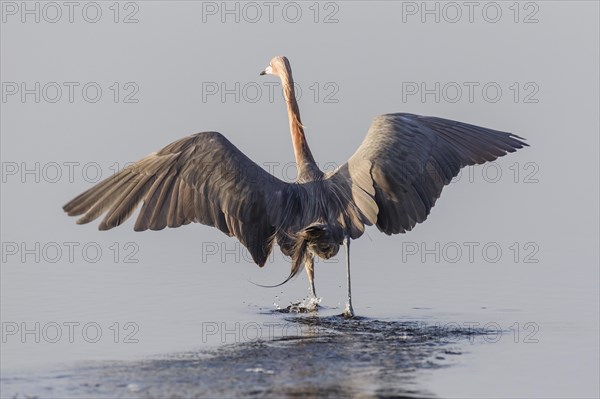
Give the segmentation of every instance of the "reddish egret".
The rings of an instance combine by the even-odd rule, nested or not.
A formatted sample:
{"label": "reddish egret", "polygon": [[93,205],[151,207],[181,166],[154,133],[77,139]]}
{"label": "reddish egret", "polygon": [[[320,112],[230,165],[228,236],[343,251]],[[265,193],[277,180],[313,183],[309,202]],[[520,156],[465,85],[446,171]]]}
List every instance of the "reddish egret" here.
{"label": "reddish egret", "polygon": [[280,77],[289,118],[290,130],[298,173],[295,183],[288,183],[274,177],[249,159],[220,133],[212,131],[198,133],[172,143],[155,153],[149,155],[86,191],[65,205],[64,209],[70,216],[83,215],[76,223],[87,223],[106,213],[99,230],[107,230],[122,224],[143,203],[134,228],[138,231],[177,227],[194,222],[216,227],[227,235],[236,237],[249,251],[256,263],[263,267],[276,241],[284,255],[291,256],[291,272],[285,283],[304,267],[308,276],[312,296],[316,297],[314,282],[314,255],[328,260],[337,254],[341,244],[345,246],[347,275],[347,302],[344,315],[351,318],[354,314],[351,299],[349,242],[362,236],[366,225],[376,225],[379,230],[389,235],[407,232],[426,219],[442,190],[464,166],[484,163],[526,146],[521,136],[445,119],[402,113],[385,114],[375,118],[363,142],[347,162],[332,172],[324,173],[318,167],[307,143],[295,95],[291,68],[287,57],[274,57],[261,75],[270,74]]}

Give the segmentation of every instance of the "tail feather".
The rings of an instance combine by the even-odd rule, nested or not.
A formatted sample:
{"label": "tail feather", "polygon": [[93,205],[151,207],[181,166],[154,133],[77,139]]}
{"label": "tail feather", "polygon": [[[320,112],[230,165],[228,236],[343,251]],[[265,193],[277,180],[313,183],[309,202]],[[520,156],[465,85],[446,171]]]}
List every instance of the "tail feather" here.
{"label": "tail feather", "polygon": [[291,270],[289,276],[281,283],[272,287],[276,287],[286,283],[299,274],[302,268],[309,257],[316,255],[324,259],[328,259],[336,255],[339,250],[339,244],[342,238],[341,229],[336,229],[329,225],[319,222],[315,222],[306,227],[293,236],[293,245],[291,251]]}
{"label": "tail feather", "polygon": [[320,222],[315,222],[294,234],[285,233],[277,239],[281,246],[282,236],[292,241],[291,248],[286,245],[287,249],[283,252],[292,258],[290,274],[283,282],[275,285],[265,285],[255,284],[262,287],[269,288],[278,287],[286,283],[299,274],[306,261],[315,255],[325,259],[329,259],[338,253],[340,244],[343,238],[343,233],[342,229]]}

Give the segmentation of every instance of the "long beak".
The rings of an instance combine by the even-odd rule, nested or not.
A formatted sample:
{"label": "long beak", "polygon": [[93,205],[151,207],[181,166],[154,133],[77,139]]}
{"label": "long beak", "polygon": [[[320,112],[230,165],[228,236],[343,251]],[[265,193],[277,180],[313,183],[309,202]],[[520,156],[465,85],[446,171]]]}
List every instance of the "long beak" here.
{"label": "long beak", "polygon": [[261,76],[266,74],[270,74],[272,73],[272,69],[271,65],[267,66],[260,74]]}

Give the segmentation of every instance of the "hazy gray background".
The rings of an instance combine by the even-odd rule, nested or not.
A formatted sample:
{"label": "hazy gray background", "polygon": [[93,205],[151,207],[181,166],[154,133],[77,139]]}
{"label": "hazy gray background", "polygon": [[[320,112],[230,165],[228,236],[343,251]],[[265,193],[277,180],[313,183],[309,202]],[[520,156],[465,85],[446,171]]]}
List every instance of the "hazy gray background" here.
{"label": "hazy gray background", "polygon": [[[284,104],[277,86],[273,102],[269,101],[267,83],[275,78],[257,76],[275,54],[288,56],[303,94],[299,104],[313,154],[320,164],[344,162],[361,142],[375,114],[403,111],[451,118],[523,135],[531,147],[499,160],[494,170],[475,167],[446,189],[426,222],[407,235],[387,237],[373,228],[353,245],[353,293],[356,313],[369,317],[483,324],[493,322],[508,330],[518,322],[521,336],[505,335],[495,344],[469,345],[457,366],[423,375],[422,384],[442,396],[598,396],[598,178],[598,47],[598,2],[520,2],[517,24],[512,2],[497,2],[503,14],[497,23],[486,22],[479,2],[470,23],[466,6],[458,23],[447,22],[455,15],[449,8],[437,24],[432,16],[402,14],[421,2],[337,2],[320,6],[319,23],[314,22],[313,2],[299,2],[303,15],[297,23],[286,22],[281,13],[284,3],[280,3],[270,24],[265,6],[261,20],[250,24],[253,13],[221,22],[220,15],[203,15],[203,2],[137,2],[136,23],[121,23],[136,7],[122,8],[116,24],[110,2],[101,2],[102,18],[96,24],[84,21],[79,4],[71,24],[65,14],[56,24],[4,11],[1,32],[1,82],[2,229],[1,304],[3,330],[11,323],[99,323],[104,335],[97,344],[86,343],[77,329],[73,344],[64,335],[57,343],[35,342],[33,336],[8,335],[2,345],[2,373],[51,367],[83,360],[132,358],[202,347],[201,327],[204,322],[267,322],[278,318],[266,311],[302,298],[308,286],[304,275],[278,289],[264,289],[248,283],[275,284],[287,276],[290,266],[278,252],[262,271],[242,255],[206,252],[216,248],[236,249],[235,241],[208,227],[197,225],[159,232],[133,233],[133,222],[109,232],[97,232],[97,223],[79,227],[61,212],[61,205],[92,185],[94,167],[84,179],[83,166],[95,162],[106,178],[114,165],[134,161],[182,136],[204,130],[219,130],[258,164],[276,163],[275,175],[294,178],[282,168],[293,159]],[[329,313],[340,313],[344,302],[344,258],[317,265],[317,291]],[[456,82],[463,87],[462,99],[454,103],[444,98],[406,96],[406,85]],[[39,102],[6,92],[22,84],[57,82],[63,89],[62,98],[54,104],[42,95]],[[209,83],[263,88],[262,96],[254,103],[255,91],[240,92],[240,100],[202,93]],[[407,255],[407,249],[422,245],[449,248],[436,263],[435,255]],[[103,90],[100,100],[93,104],[82,98],[81,87],[95,81]],[[498,102],[486,101],[480,89],[490,81],[503,90]],[[123,323],[136,322],[138,343],[123,344]],[[89,242],[103,250],[98,262],[87,261],[80,249]],[[15,243],[33,248],[40,242],[39,263],[33,255],[12,254]],[[488,243],[503,250],[495,263],[484,257],[481,248]],[[137,103],[123,103],[128,81],[138,86]],[[537,326],[536,343],[523,342],[527,323]],[[470,103],[465,81],[479,84]],[[119,343],[114,343],[110,326],[120,322]],[[71,104],[65,82],[78,82]],[[464,242],[478,243],[471,262]],[[77,242],[72,263],[64,243]],[[110,86],[119,81],[120,93],[116,104]],[[64,162],[76,162],[71,182]],[[39,174],[20,175],[23,168],[34,169],[39,162]],[[138,263],[127,263],[126,255],[135,249]],[[464,250],[454,262],[453,242]],[[332,11],[338,23],[322,23]],[[497,182],[488,182],[496,170],[502,173]],[[538,23],[523,23],[532,12]],[[55,256],[54,246],[63,247],[62,255]],[[321,88],[316,100],[311,85]],[[62,165],[56,178],[54,163]],[[515,99],[515,81],[521,89]]]}

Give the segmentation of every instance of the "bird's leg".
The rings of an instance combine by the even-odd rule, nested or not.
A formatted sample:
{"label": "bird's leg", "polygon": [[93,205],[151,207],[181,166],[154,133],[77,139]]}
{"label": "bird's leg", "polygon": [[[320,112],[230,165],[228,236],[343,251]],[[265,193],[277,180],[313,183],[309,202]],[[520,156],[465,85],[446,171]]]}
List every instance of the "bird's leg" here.
{"label": "bird's leg", "polygon": [[305,303],[307,311],[314,311],[318,309],[319,300],[316,295],[314,280],[314,258],[311,254],[305,258],[305,270],[306,270],[310,286],[309,288],[311,293],[311,295]]}
{"label": "bird's leg", "polygon": [[348,296],[345,310],[344,310],[343,314],[345,318],[350,318],[354,317],[354,313],[352,305],[351,296],[351,288],[350,265],[350,237],[345,235],[344,242],[345,249],[346,255],[347,277],[347,292]]}
{"label": "bird's leg", "polygon": [[313,298],[317,298],[315,289],[314,278],[314,260],[313,256],[308,256],[306,260],[305,261],[305,268],[308,278],[310,286],[310,290]]}

